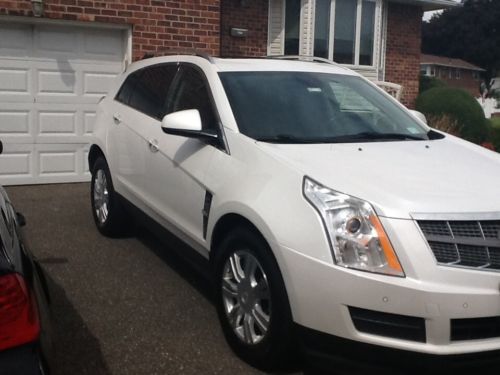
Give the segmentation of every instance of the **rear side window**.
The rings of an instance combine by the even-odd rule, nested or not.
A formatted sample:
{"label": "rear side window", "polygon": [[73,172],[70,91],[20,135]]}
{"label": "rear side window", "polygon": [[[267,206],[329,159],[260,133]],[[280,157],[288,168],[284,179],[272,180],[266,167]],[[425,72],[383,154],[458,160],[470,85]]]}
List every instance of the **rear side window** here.
{"label": "rear side window", "polygon": [[168,91],[177,71],[177,64],[170,64],[168,65],[159,65],[145,68],[130,75],[124,83],[117,96],[117,100],[151,117],[161,120],[166,113],[166,102]]}

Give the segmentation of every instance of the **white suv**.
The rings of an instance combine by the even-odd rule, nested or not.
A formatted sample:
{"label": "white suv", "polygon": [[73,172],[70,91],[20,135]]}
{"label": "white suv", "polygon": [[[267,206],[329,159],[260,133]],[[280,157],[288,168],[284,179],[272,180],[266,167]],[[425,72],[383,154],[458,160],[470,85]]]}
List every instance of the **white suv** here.
{"label": "white suv", "polygon": [[226,338],[236,352],[251,363],[262,366],[280,364],[293,346],[296,332],[305,333],[308,345],[314,346],[316,336],[437,355],[464,354],[500,349],[500,155],[446,134],[431,129],[401,104],[353,71],[326,62],[285,59],[215,59],[196,56],[173,56],[147,59],[133,64],[118,78],[109,95],[101,101],[89,161],[92,178],[92,206],[97,227],[104,235],[117,235],[128,229],[128,213],[137,210],[187,243],[209,261],[213,273],[218,313]]}

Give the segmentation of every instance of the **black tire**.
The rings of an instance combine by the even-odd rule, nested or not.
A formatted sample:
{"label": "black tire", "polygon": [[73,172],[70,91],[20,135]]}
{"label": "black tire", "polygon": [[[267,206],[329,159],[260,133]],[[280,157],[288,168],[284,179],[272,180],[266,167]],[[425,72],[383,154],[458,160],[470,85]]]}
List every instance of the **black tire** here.
{"label": "black tire", "polygon": [[[237,355],[250,364],[258,368],[266,370],[276,370],[294,366],[291,355],[295,348],[295,343],[292,316],[284,283],[277,263],[268,245],[262,236],[254,230],[244,227],[240,227],[230,232],[215,250],[214,269],[214,281],[217,312],[226,340]],[[223,295],[223,285],[224,277],[228,275],[225,271],[226,263],[234,253],[245,254],[240,252],[242,250],[249,253],[255,258],[267,278],[270,312],[268,330],[260,341],[256,343],[248,343],[236,333],[230,323]],[[241,298],[238,303],[244,305]]]}
{"label": "black tire", "polygon": [[[130,223],[128,214],[123,208],[117,195],[114,190],[109,168],[106,161],[103,157],[98,157],[92,167],[91,194],[91,204],[94,221],[100,233],[109,237],[124,237],[130,230]],[[96,200],[96,181],[99,177],[99,175],[104,176],[107,193],[107,214],[105,218],[99,215],[96,205],[100,204]]]}

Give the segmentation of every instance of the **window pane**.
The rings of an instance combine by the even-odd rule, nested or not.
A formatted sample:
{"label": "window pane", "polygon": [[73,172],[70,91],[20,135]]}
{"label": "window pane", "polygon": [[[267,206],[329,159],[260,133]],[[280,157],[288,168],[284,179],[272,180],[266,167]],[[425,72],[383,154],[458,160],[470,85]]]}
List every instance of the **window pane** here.
{"label": "window pane", "polygon": [[300,6],[301,0],[286,0],[286,4],[285,6],[286,10],[285,21],[285,51],[284,51],[286,55],[299,55],[299,44],[300,22],[300,12],[301,8]]}
{"label": "window pane", "polygon": [[130,106],[154,118],[161,119],[166,113],[166,101],[169,88],[177,71],[177,65],[163,65],[161,66],[155,66],[141,70],[138,77],[138,81],[133,90],[129,103]]}
{"label": "window pane", "polygon": [[331,0],[316,0],[315,22],[315,26],[314,55],[320,57],[324,58],[328,58],[329,43],[330,21],[330,8]]}
{"label": "window pane", "polygon": [[348,64],[354,64],[356,26],[357,12],[357,1],[351,0],[336,0],[335,17],[334,44],[334,61],[339,63]]}
{"label": "window pane", "polygon": [[180,82],[176,89],[171,107],[171,112],[174,112],[191,109],[197,109],[200,113],[203,129],[216,129],[216,118],[213,109],[212,104],[205,81],[198,71],[190,67],[186,67],[181,77]]}
{"label": "window pane", "polygon": [[362,5],[362,14],[361,31],[360,52],[360,56],[359,61],[360,65],[373,65],[373,56],[374,34],[375,12],[375,2],[366,0],[363,0]]}
{"label": "window pane", "polygon": [[129,101],[132,94],[134,90],[134,88],[138,81],[138,73],[134,73],[130,75],[129,75],[120,89],[115,99],[120,102],[124,104],[129,105]]}

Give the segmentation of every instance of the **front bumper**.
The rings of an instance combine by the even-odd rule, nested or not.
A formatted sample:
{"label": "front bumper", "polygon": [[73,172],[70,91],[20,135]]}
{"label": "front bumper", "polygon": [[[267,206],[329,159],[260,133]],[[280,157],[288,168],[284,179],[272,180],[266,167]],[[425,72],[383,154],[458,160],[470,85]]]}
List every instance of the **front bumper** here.
{"label": "front bumper", "polygon": [[364,374],[379,373],[397,375],[424,374],[445,374],[451,371],[456,374],[471,374],[480,373],[484,375],[497,375],[500,370],[500,351],[491,351],[471,354],[451,355],[446,356],[418,353],[371,345],[329,335],[297,325],[296,330],[302,350],[306,357],[310,366],[313,366],[311,373],[324,372],[321,370],[335,368],[335,374]]}
{"label": "front bumper", "polygon": [[[500,350],[500,330],[490,338],[457,339],[452,330],[452,321],[464,323],[463,319],[500,317],[500,273],[438,266],[427,244],[412,220],[381,219],[401,262],[407,277],[400,278],[346,269],[305,255],[291,248],[280,245],[284,270],[283,274],[288,292],[294,320],[298,324],[309,329],[349,340],[390,348],[434,355],[455,355]],[[350,308],[366,309],[370,311],[420,319],[424,326],[424,340],[405,339],[397,335],[382,335],[378,332],[359,331],[354,324]],[[397,239],[404,238],[404,243]]]}

